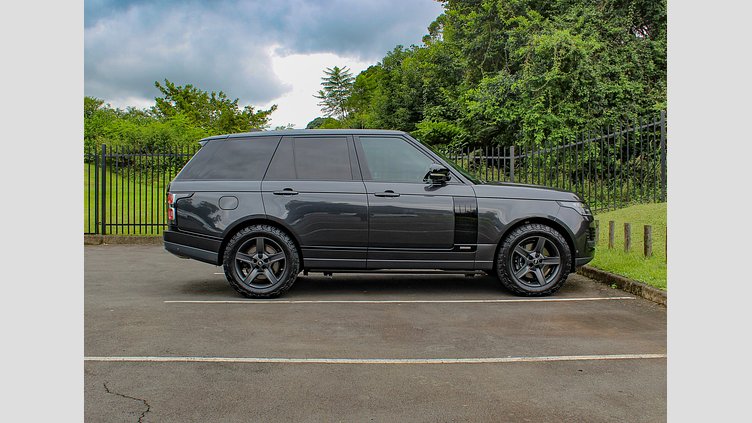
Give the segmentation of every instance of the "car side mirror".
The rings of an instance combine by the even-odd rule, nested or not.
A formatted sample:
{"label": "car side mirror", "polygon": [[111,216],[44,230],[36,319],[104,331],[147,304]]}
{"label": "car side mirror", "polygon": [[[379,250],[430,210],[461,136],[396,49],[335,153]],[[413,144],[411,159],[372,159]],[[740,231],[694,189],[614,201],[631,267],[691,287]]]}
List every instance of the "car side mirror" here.
{"label": "car side mirror", "polygon": [[439,164],[435,163],[430,165],[428,172],[424,178],[424,182],[429,184],[433,186],[438,186],[445,185],[451,178],[449,170],[446,166]]}

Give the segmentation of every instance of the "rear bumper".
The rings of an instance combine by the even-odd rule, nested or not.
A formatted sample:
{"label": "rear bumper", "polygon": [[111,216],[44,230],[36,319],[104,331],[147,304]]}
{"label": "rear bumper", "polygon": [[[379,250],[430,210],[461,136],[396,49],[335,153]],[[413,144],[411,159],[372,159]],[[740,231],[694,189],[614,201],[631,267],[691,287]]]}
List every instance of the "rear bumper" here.
{"label": "rear bumper", "polygon": [[189,258],[215,265],[220,265],[218,252],[221,246],[221,241],[217,239],[186,233],[166,230],[163,235],[165,250],[173,254],[182,258]]}

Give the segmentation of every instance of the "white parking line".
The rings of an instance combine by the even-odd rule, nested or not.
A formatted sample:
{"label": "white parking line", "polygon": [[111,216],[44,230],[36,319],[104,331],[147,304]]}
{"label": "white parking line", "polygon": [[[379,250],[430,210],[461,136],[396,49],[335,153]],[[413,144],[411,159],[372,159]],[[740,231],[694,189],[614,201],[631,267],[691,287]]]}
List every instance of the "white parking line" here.
{"label": "white parking line", "polygon": [[167,300],[163,303],[206,304],[313,304],[340,304],[345,303],[368,304],[436,303],[508,303],[531,302],[570,302],[593,301],[632,300],[636,297],[621,296],[623,297],[600,297],[578,298],[538,298],[516,299],[469,299],[447,300]]}
{"label": "white parking line", "polygon": [[232,357],[148,356],[114,357],[84,357],[84,361],[91,362],[147,362],[170,363],[190,363],[194,362],[207,363],[277,363],[300,364],[472,364],[495,363],[540,362],[589,361],[651,359],[662,359],[667,358],[667,354],[614,354],[610,355],[582,355],[560,356],[531,356],[472,358],[334,358],[293,358],[271,357]]}

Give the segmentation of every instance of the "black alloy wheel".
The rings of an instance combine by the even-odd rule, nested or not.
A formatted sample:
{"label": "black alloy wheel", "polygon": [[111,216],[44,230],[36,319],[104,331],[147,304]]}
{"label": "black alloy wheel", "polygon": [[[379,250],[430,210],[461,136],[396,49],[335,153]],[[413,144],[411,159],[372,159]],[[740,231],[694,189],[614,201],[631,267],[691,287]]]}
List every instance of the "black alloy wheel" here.
{"label": "black alloy wheel", "polygon": [[571,250],[565,238],[556,230],[547,225],[535,223],[527,223],[513,230],[503,239],[496,258],[496,272],[499,279],[505,287],[517,295],[528,296],[546,296],[558,291],[564,283],[571,269]]}
{"label": "black alloy wheel", "polygon": [[269,298],[276,297],[284,293],[292,286],[299,272],[300,260],[296,246],[290,237],[278,228],[267,225],[252,225],[241,230],[231,238],[226,247],[223,259],[223,266],[226,278],[232,287],[243,296],[254,298]]}
{"label": "black alloy wheel", "polygon": [[526,238],[516,243],[511,255],[509,265],[512,275],[519,284],[534,287],[543,287],[555,280],[562,266],[561,257],[558,249],[554,243],[543,235],[539,235]]}
{"label": "black alloy wheel", "polygon": [[235,270],[240,279],[242,284],[251,289],[263,289],[277,284],[282,278],[286,270],[286,259],[284,251],[276,242],[268,238],[261,236],[245,240],[237,250],[235,254]]}

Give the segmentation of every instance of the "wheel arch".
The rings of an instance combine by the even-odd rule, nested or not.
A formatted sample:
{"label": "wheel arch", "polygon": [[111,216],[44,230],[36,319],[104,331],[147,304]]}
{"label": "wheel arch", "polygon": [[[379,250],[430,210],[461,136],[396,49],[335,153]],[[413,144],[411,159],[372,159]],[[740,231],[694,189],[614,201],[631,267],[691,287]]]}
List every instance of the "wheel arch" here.
{"label": "wheel arch", "polygon": [[226,247],[232,237],[241,230],[249,226],[259,224],[263,224],[275,227],[290,236],[295,246],[302,266],[303,260],[302,251],[300,241],[292,230],[285,222],[267,215],[254,215],[246,217],[235,222],[226,229],[223,235],[218,254],[218,265],[221,265]]}
{"label": "wheel arch", "polygon": [[564,223],[553,217],[534,216],[532,217],[521,218],[508,224],[496,243],[496,248],[494,252],[494,257],[493,268],[496,269],[496,258],[503,243],[503,242],[510,233],[517,228],[526,224],[533,223],[543,224],[549,226],[560,233],[566,241],[570,250],[571,261],[570,264],[570,271],[575,271],[575,265],[576,251],[574,241],[574,234],[567,227]]}

